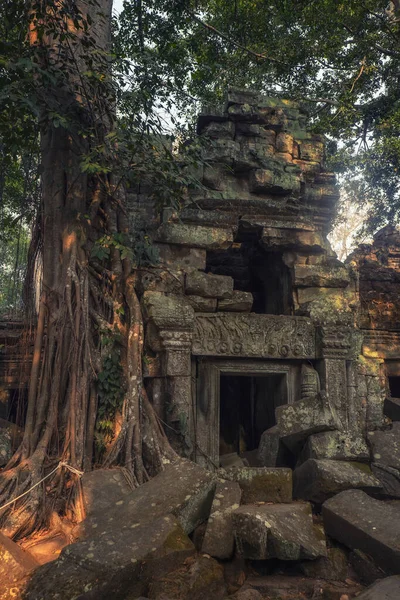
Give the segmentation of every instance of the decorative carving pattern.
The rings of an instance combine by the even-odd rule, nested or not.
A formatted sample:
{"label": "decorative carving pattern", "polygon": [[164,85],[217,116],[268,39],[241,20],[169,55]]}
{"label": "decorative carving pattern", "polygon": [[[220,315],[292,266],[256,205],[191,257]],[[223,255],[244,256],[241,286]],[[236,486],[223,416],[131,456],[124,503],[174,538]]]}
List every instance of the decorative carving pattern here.
{"label": "decorative carving pattern", "polygon": [[350,328],[343,326],[321,326],[319,330],[320,344],[320,352],[322,357],[331,358],[348,358],[351,348],[351,334],[352,332]]}
{"label": "decorative carving pattern", "polygon": [[241,315],[222,313],[218,314],[196,315],[193,339],[193,355],[254,357],[282,359],[295,358],[310,359],[315,358],[315,328],[309,319],[302,317],[251,314]]}

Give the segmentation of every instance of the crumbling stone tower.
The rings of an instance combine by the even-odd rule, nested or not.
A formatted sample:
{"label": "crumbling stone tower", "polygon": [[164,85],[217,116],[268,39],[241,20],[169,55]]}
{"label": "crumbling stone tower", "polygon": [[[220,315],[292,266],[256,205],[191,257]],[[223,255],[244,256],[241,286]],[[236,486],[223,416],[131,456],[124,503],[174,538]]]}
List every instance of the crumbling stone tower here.
{"label": "crumbling stone tower", "polygon": [[[356,382],[355,285],[347,268],[337,260],[327,240],[338,196],[334,175],[325,169],[324,139],[307,131],[307,116],[297,103],[265,97],[255,92],[230,90],[223,110],[204,111],[198,119],[198,133],[210,140],[200,176],[203,187],[192,193],[189,204],[178,215],[167,212],[152,236],[160,254],[160,266],[142,275],[143,304],[147,323],[147,390],[179,451],[208,466],[217,465],[224,450],[240,450],[240,435],[246,450],[256,450],[264,431],[274,426],[278,416],[281,438],[294,453],[306,443],[312,448],[314,435],[324,431],[328,442],[345,444],[351,430],[351,456],[366,452],[362,436],[365,420]],[[243,407],[240,398],[248,397],[250,409]]]}

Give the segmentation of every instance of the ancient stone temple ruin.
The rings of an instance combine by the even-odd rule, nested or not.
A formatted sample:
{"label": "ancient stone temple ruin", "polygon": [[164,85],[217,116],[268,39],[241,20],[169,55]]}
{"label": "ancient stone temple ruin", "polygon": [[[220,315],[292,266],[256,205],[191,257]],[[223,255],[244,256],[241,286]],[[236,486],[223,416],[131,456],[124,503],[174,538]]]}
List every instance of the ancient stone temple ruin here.
{"label": "ancient stone temple ruin", "polygon": [[[383,404],[388,381],[394,381],[400,352],[395,314],[373,317],[382,310],[375,300],[385,303],[390,283],[372,298],[366,287],[373,284],[368,270],[380,260],[379,252],[368,258],[356,253],[347,266],[338,261],[327,240],[339,195],[334,176],[325,167],[323,138],[308,131],[306,115],[297,103],[232,90],[223,109],[203,112],[198,119],[198,134],[210,140],[200,176],[203,186],[192,192],[189,203],[178,215],[166,210],[161,222],[155,224],[152,236],[160,254],[160,266],[142,273],[142,300],[146,318],[147,364],[146,385],[153,403],[180,453],[211,469],[224,462],[224,455],[240,454],[252,464],[292,466],[309,458],[369,461],[366,434],[384,423]],[[136,211],[146,213],[146,202],[142,194],[132,200]],[[379,272],[395,273],[398,266],[394,255]],[[373,304],[376,312],[367,318]]]}
{"label": "ancient stone temple ruin", "polygon": [[[334,176],[325,166],[324,139],[307,129],[307,116],[297,103],[260,96],[256,93],[230,90],[224,109],[203,111],[198,120],[198,133],[204,141],[204,160],[196,175],[201,182],[188,193],[188,202],[179,213],[168,209],[158,218],[145,184],[130,193],[130,212],[135,225],[142,219],[160,258],[156,265],[139,268],[138,287],[145,323],[145,385],[151,401],[175,449],[182,456],[135,490],[121,467],[85,471],[80,482],[87,515],[60,544],[61,555],[42,558],[39,542],[28,550],[43,566],[27,564],[9,588],[23,590],[26,600],[86,598],[99,600],[139,598],[182,600],[261,600],[265,598],[334,600],[398,598],[400,591],[399,508],[393,500],[400,497],[400,231],[391,226],[379,231],[371,244],[360,246],[343,264],[338,261],[327,240],[339,195]],[[27,375],[22,369],[23,350],[30,351],[20,323],[0,324],[0,466],[6,464],[15,445],[6,418],[21,426],[24,418],[13,411],[15,393],[26,393]],[[14,561],[19,568],[27,556],[14,544]],[[35,567],[33,577],[24,576]]]}

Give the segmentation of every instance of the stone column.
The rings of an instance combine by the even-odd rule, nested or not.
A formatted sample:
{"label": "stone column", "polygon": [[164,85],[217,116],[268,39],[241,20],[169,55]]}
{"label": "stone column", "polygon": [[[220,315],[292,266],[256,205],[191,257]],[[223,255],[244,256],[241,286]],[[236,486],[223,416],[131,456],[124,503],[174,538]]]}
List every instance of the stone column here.
{"label": "stone column", "polygon": [[147,340],[152,350],[158,354],[160,365],[160,375],[163,381],[161,393],[165,399],[164,414],[166,425],[166,432],[177,452],[181,455],[189,456],[193,453],[194,411],[191,386],[191,358],[192,330],[194,323],[194,312],[192,308],[183,297],[162,294],[158,292],[145,292],[143,301],[147,323]]}
{"label": "stone column", "polygon": [[334,326],[321,326],[319,329],[319,354],[322,359],[319,364],[319,370],[321,381],[321,388],[326,394],[327,399],[330,405],[335,408],[342,428],[346,432],[350,426],[350,420],[348,398],[347,371],[346,361],[349,357],[351,346],[351,328],[344,326],[336,325]]}

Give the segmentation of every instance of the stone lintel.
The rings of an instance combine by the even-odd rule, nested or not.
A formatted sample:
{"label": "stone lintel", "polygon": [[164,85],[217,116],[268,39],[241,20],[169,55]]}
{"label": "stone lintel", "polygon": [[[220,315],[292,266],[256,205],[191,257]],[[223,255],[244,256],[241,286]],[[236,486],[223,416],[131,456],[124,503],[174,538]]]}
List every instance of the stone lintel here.
{"label": "stone lintel", "polygon": [[311,320],[304,317],[265,315],[257,314],[211,313],[209,314],[196,314],[192,351],[194,355],[217,356],[234,356],[285,359],[312,359],[316,358],[315,335],[315,329]]}

